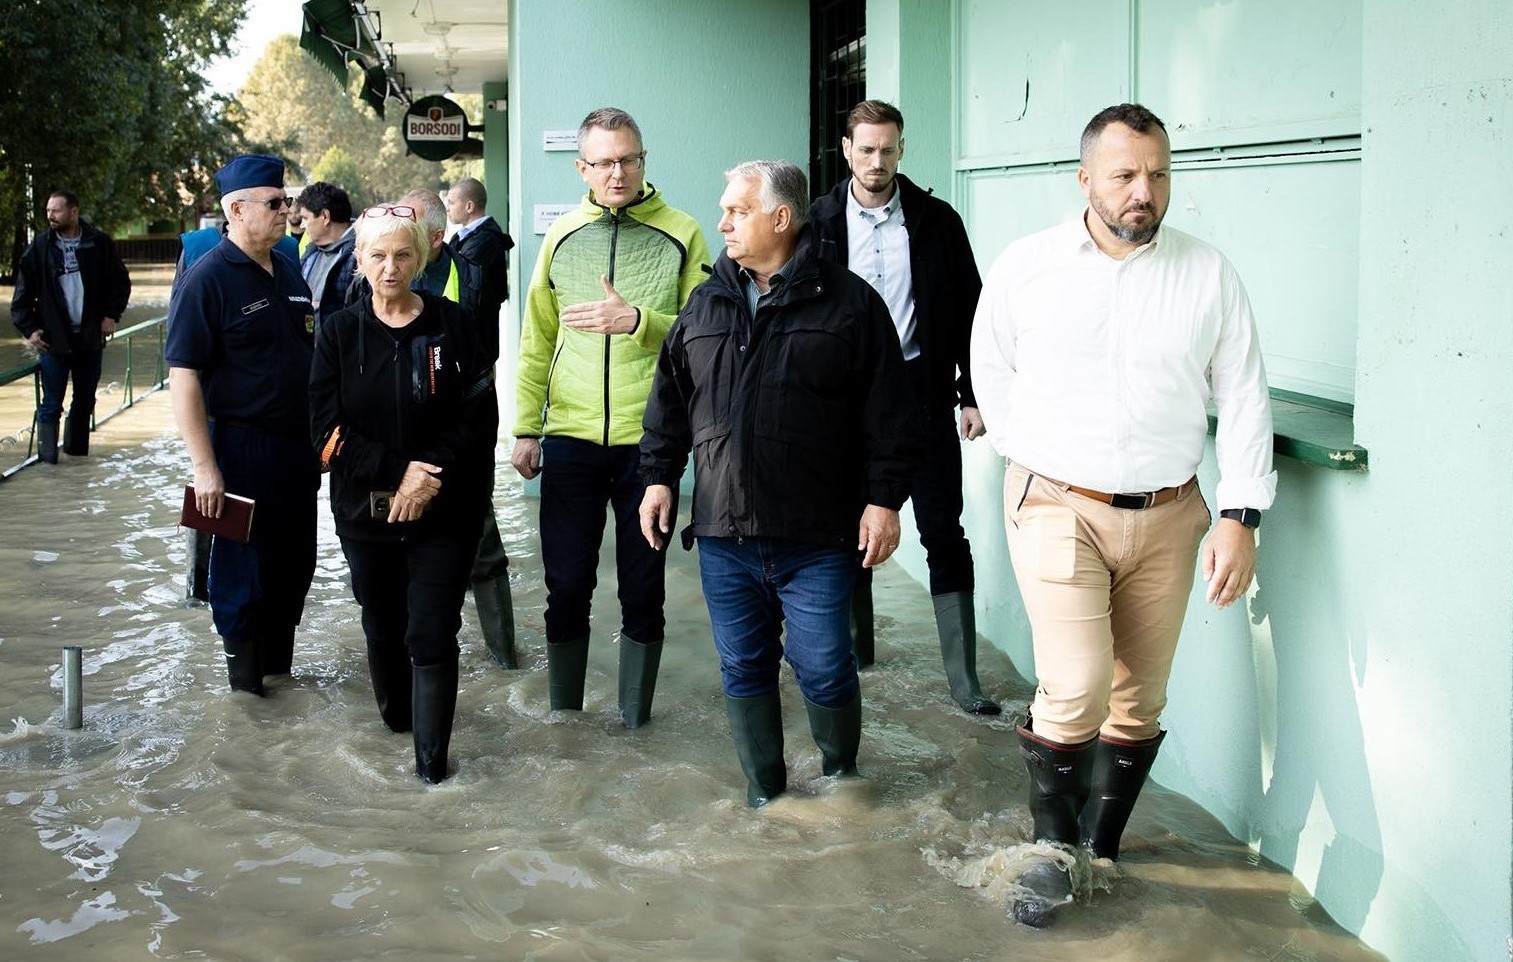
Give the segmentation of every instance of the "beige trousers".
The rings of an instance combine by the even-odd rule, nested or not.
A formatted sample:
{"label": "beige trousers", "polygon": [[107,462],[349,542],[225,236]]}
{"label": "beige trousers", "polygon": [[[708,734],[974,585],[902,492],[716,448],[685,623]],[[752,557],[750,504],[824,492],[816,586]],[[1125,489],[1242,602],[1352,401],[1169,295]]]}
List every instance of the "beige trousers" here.
{"label": "beige trousers", "polygon": [[1011,463],[1005,479],[1006,534],[1013,567],[1032,629],[1038,685],[1032,707],[1035,734],[1056,742],[1077,745],[1099,732],[1117,738],[1141,741],[1157,735],[1170,670],[1192,587],[1198,548],[1212,522],[1196,483],[1167,504],[1143,510],[1119,509],[1076,493]]}

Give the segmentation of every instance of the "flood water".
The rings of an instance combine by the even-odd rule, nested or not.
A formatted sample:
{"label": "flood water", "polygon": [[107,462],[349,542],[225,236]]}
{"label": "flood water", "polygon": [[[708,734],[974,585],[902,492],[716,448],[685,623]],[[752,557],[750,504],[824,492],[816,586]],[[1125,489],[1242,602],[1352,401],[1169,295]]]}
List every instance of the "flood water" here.
{"label": "flood water", "polygon": [[[487,659],[470,607],[464,625],[461,687],[448,782],[429,788],[414,778],[411,740],[382,726],[368,687],[357,609],[347,591],[339,549],[324,511],[320,564],[298,638],[294,674],[265,700],[227,694],[223,658],[206,609],[182,605],[183,542],[174,521],[186,472],[165,392],[110,421],[96,434],[94,457],[26,468],[0,492],[0,959],[427,960],[1361,960],[1381,958],[1332,925],[1284,872],[1260,864],[1192,802],[1152,786],[1135,815],[1119,867],[1094,868],[1091,904],[1070,907],[1048,932],[1017,927],[1006,915],[1008,886],[1029,850],[1023,774],[1010,721],[967,718],[946,699],[926,591],[892,565],[878,573],[878,666],[864,673],[863,783],[824,780],[795,686],[784,679],[791,793],[760,812],[746,809],[693,555],[674,551],[668,571],[668,639],[652,724],[632,734],[616,720],[613,569],[602,569],[585,712],[548,712],[535,507],[502,472],[497,501],[513,561],[512,580],[528,669],[506,673]],[[60,646],[84,645],[84,729],[61,730]],[[1021,712],[1030,691],[999,652],[985,650],[981,670],[987,690]]]}

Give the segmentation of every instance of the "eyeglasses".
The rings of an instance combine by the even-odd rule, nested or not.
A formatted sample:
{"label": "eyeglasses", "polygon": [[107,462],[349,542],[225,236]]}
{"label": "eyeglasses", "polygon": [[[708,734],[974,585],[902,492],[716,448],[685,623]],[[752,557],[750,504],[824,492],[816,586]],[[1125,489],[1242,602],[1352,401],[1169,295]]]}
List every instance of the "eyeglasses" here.
{"label": "eyeglasses", "polygon": [[292,206],[293,199],[286,196],[281,196],[259,201],[248,201],[251,203],[264,205],[271,211],[278,211],[288,207]]}
{"label": "eyeglasses", "polygon": [[415,207],[401,205],[379,205],[365,208],[361,215],[365,218],[375,218],[389,215],[412,220],[416,220],[417,214]]}
{"label": "eyeglasses", "polygon": [[607,173],[611,171],[618,165],[625,173],[635,173],[643,168],[646,154],[644,151],[638,154],[623,158],[610,160],[590,161],[581,159],[585,165],[601,173]]}

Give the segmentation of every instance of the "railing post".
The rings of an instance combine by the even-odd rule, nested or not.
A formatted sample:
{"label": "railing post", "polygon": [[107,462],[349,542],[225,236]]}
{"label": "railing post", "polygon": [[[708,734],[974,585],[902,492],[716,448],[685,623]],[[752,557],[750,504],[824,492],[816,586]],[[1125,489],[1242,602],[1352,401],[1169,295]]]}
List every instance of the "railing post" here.
{"label": "railing post", "polygon": [[64,724],[67,729],[74,730],[82,728],[83,719],[82,672],[82,646],[63,646],[62,651],[63,675],[63,706]]}

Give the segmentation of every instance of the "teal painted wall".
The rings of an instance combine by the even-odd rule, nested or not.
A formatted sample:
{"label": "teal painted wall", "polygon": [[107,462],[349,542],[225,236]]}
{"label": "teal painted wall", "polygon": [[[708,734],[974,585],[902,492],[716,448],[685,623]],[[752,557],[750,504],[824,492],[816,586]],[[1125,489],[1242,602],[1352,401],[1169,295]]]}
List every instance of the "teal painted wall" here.
{"label": "teal painted wall", "polygon": [[[1167,740],[1154,777],[1206,806],[1239,838],[1294,873],[1335,919],[1396,962],[1509,957],[1513,731],[1513,523],[1497,499],[1513,486],[1513,398],[1503,385],[1513,348],[1513,238],[1495,188],[1513,150],[1513,11],[1503,0],[1470,0],[1453,6],[1389,0],[1319,4],[1298,0],[1088,0],[1073,13],[1052,0],[959,0],[932,15],[953,29],[950,102],[932,104],[954,115],[955,194],[985,268],[1009,240],[1082,209],[1074,178],[1076,136],[1096,108],[1139,98],[1168,120],[1177,152],[1211,150],[1219,160],[1178,165],[1170,222],[1216,240],[1236,263],[1256,304],[1274,380],[1356,400],[1357,439],[1371,451],[1369,473],[1335,473],[1279,458],[1279,497],[1263,528],[1257,588],[1244,607],[1218,613],[1196,591],[1172,679]],[[1028,632],[1002,535],[1001,461],[981,442],[966,446],[966,521],[978,565],[980,630],[1033,676]],[[869,5],[870,91],[896,88],[909,121],[913,162],[914,118],[933,105],[910,98],[904,67],[912,58],[911,0],[873,0]],[[1342,156],[1274,162],[1244,158],[1245,143],[1333,145]],[[925,578],[917,543],[899,553],[906,570]],[[1199,477],[1210,494],[1217,480],[1211,446]]]}
{"label": "teal painted wall", "polygon": [[[900,169],[915,182],[949,201],[954,199],[951,96],[952,90],[951,23],[940,14],[947,8],[940,0],[868,0],[866,8],[867,35],[867,97],[891,102],[901,110],[905,119],[905,157]],[[902,37],[909,38],[905,46],[899,42]]]}
{"label": "teal painted wall", "polygon": [[[747,159],[787,159],[807,169],[809,49],[808,4],[803,0],[751,0],[738,4],[715,4],[697,0],[511,0],[509,7],[511,100],[509,106],[512,232],[517,241],[519,289],[524,292],[542,242],[532,225],[534,205],[576,203],[586,190],[572,163],[577,153],[542,151],[542,131],[575,129],[590,109],[616,105],[631,112],[641,127],[648,155],[647,177],[673,205],[700,219],[713,255],[723,249],[716,229],[723,171]],[[518,342],[518,308],[513,308],[514,331],[503,342],[512,359]]]}

